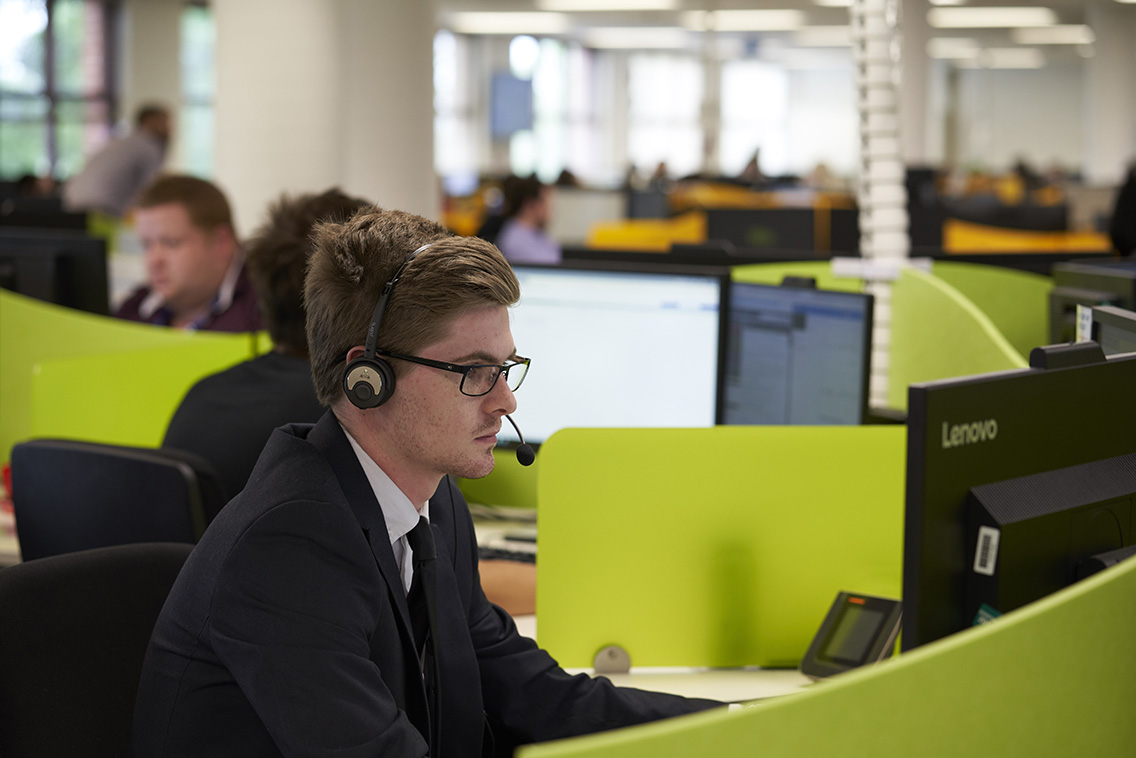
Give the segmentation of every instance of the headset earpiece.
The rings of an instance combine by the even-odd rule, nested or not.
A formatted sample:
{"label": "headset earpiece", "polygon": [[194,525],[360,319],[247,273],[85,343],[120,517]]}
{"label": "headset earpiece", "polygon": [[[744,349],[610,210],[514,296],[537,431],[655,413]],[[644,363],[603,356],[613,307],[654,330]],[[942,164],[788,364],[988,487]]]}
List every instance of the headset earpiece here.
{"label": "headset earpiece", "polygon": [[393,393],[395,385],[395,376],[391,365],[381,358],[370,359],[364,356],[360,356],[349,363],[344,374],[343,388],[349,400],[357,407],[363,409],[375,408],[388,401]]}
{"label": "headset earpiece", "polygon": [[395,375],[390,363],[377,355],[377,341],[387,303],[396,284],[409,263],[420,253],[432,245],[428,242],[412,252],[386,283],[374,311],[369,327],[363,354],[349,362],[345,370],[342,383],[343,390],[352,404],[361,409],[376,408],[389,400],[395,389]]}

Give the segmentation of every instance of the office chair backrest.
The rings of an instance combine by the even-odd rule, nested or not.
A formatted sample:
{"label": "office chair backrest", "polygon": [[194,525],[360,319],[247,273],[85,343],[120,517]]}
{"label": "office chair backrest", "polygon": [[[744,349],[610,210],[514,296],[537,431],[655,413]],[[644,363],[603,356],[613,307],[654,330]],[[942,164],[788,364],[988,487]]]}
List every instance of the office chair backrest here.
{"label": "office chair backrest", "polygon": [[196,542],[226,499],[214,467],[204,459],[184,451],[139,448],[66,440],[34,440],[14,446],[11,459],[12,495],[21,554],[27,560],[92,548],[141,542]]}
{"label": "office chair backrest", "polygon": [[0,755],[33,758],[41,756],[130,756],[130,734],[139,678],[146,647],[165,598],[193,546],[185,544],[149,543],[102,548],[35,560],[0,570],[0,719]]}

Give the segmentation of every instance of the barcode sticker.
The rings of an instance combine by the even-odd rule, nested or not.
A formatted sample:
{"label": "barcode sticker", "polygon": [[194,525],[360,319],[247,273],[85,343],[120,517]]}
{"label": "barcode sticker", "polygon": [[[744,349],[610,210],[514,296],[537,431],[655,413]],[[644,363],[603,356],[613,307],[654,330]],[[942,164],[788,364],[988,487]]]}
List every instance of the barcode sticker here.
{"label": "barcode sticker", "polygon": [[990,576],[994,575],[996,566],[998,545],[1000,537],[1000,530],[991,527],[981,526],[978,532],[973,572]]}

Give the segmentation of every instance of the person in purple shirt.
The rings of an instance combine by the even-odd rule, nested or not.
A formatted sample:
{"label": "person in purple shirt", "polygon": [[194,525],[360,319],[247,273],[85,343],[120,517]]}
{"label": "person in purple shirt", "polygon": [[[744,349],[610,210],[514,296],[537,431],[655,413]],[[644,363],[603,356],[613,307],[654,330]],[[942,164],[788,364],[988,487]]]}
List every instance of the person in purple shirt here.
{"label": "person in purple shirt", "polygon": [[120,306],[115,315],[121,318],[184,329],[238,332],[259,330],[261,326],[256,295],[244,266],[244,255],[235,233],[229,203],[219,188],[206,180],[184,175],[171,175],[160,178],[143,190],[135,204],[135,227],[143,249],[147,280]]}
{"label": "person in purple shirt", "polygon": [[510,263],[525,263],[558,264],[561,260],[560,244],[545,232],[551,213],[550,189],[534,177],[524,178],[510,177],[504,185],[506,219],[496,239],[497,247]]}

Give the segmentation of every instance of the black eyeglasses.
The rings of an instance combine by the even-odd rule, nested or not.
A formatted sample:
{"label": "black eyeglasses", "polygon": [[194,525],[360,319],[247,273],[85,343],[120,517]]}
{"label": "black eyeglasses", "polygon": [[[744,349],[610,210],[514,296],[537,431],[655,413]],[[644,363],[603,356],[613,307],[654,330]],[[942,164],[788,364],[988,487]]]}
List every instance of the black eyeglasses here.
{"label": "black eyeglasses", "polygon": [[464,395],[475,397],[486,395],[494,388],[499,377],[504,376],[511,391],[517,391],[525,378],[530,365],[530,358],[519,357],[503,364],[483,364],[463,365],[392,353],[387,351],[377,350],[377,354],[434,368],[462,374],[460,390]]}

